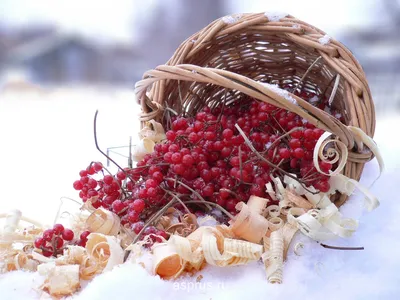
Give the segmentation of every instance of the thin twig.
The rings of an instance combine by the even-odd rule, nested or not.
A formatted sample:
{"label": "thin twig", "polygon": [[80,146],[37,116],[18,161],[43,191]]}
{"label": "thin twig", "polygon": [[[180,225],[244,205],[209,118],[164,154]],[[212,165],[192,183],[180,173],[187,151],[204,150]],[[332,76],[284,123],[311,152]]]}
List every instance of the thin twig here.
{"label": "thin twig", "polygon": [[263,152],[265,152],[269,150],[270,149],[271,149],[281,140],[295,131],[304,129],[301,127],[296,127],[292,129],[276,139],[269,147],[266,151]]}
{"label": "thin twig", "polygon": [[[201,201],[206,202],[207,202],[199,193],[187,185],[180,181],[176,179],[172,178],[165,178],[165,180],[167,180],[174,181],[174,182],[179,184],[183,186],[187,189],[189,190],[197,196]],[[211,207],[210,207],[206,205],[209,210],[211,210]]]}
{"label": "thin twig", "polygon": [[[167,210],[170,207],[174,205],[177,201],[176,199],[172,199],[171,201],[164,206],[155,214],[145,223],[142,229],[137,235],[134,239],[131,244],[135,244],[140,238],[143,233],[148,226],[159,219]],[[124,258],[124,263],[130,254],[130,250],[127,250],[125,253]]]}
{"label": "thin twig", "polygon": [[184,208],[189,215],[191,214],[190,210],[187,207],[179,197],[177,197],[177,195],[168,190],[167,190],[163,188],[161,189],[163,190],[170,195],[176,199]]}
{"label": "thin twig", "polygon": [[109,160],[113,163],[122,171],[126,174],[127,174],[125,170],[117,164],[114,160],[101,150],[98,144],[97,135],[97,121],[98,111],[97,109],[94,118],[94,138],[96,147],[98,151],[102,154]]}
{"label": "thin twig", "polygon": [[293,86],[292,92],[294,92],[297,88],[299,84],[303,82],[303,81],[314,66],[315,65],[317,64],[322,57],[323,56],[319,56],[310,66],[306,71],[304,74],[301,78],[299,82],[298,81],[294,87]]}
{"label": "thin twig", "polygon": [[332,246],[320,243],[321,246],[328,249],[341,250],[364,250],[364,247],[344,247]]}
{"label": "thin twig", "polygon": [[245,140],[246,143],[252,151],[252,152],[256,154],[256,156],[260,158],[261,160],[265,162],[270,166],[277,169],[278,170],[287,176],[295,180],[300,183],[303,187],[304,189],[313,194],[317,194],[317,192],[314,192],[308,189],[302,181],[298,178],[287,172],[281,168],[272,163],[263,157],[254,147],[251,142],[237,123],[235,126],[238,130]]}

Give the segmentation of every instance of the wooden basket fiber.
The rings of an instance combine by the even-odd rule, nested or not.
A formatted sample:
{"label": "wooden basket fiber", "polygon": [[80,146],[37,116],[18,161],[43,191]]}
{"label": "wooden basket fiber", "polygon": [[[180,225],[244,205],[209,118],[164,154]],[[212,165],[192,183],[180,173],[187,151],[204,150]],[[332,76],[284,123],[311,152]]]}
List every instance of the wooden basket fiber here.
{"label": "wooden basket fiber", "polygon": [[[347,125],[358,127],[372,138],[375,130],[375,112],[370,90],[362,68],[350,51],[339,42],[329,37],[322,31],[289,15],[280,17],[274,14],[258,13],[227,16],[215,21],[183,42],[167,63],[145,73],[142,80],[136,84],[136,94],[142,108],[141,122],[154,119],[165,124],[164,116],[170,109],[178,113],[194,113],[206,105],[215,106],[219,104],[225,91],[229,91],[226,101],[239,99],[243,93],[257,99],[294,112],[317,127],[334,134],[346,145],[349,151],[348,161],[343,172],[348,177],[359,180],[364,164],[374,156],[348,128]],[[324,93],[332,102],[331,107],[338,110],[344,118],[344,123],[322,110],[295,95],[290,93],[297,103],[291,102],[281,95],[268,88],[260,82],[275,84],[288,84],[320,95]],[[336,195],[333,200],[339,207],[348,198],[344,195]]]}

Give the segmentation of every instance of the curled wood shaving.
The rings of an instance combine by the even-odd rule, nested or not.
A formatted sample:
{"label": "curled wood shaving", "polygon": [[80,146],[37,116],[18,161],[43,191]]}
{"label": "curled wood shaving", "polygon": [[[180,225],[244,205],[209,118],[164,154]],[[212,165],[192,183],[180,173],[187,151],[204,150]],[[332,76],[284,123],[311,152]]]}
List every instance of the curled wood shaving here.
{"label": "curled wood shaving", "polygon": [[282,228],[284,224],[283,220],[279,217],[273,217],[268,219],[269,225],[269,229],[271,232],[274,231],[278,230]]}
{"label": "curled wood shaving", "polygon": [[365,204],[368,211],[371,211],[379,206],[379,200],[365,187],[357,181],[353,179],[347,177],[339,173],[338,175],[330,178],[330,183],[332,187],[347,195],[351,195],[354,191],[356,187],[362,192],[365,197]]}
{"label": "curled wood shaving", "polygon": [[262,216],[256,212],[251,210],[245,203],[241,202],[236,205],[236,209],[240,211],[236,216],[231,225],[232,232],[238,237],[251,242],[255,243],[259,243],[268,230],[269,222]]}
{"label": "curled wood shaving", "polygon": [[112,269],[116,265],[123,263],[123,259],[124,253],[119,243],[115,237],[101,234],[97,233],[92,233],[88,236],[88,240],[86,244],[86,248],[87,252],[95,261],[99,270],[103,271],[107,271]]}
{"label": "curled wood shaving", "polygon": [[201,245],[205,259],[209,264],[218,266],[239,265],[248,263],[250,261],[260,259],[262,251],[262,246],[260,245],[243,241],[231,239],[225,239],[208,228],[203,234]]}
{"label": "curled wood shaving", "polygon": [[38,271],[40,275],[46,276],[45,282],[40,288],[48,293],[52,296],[57,297],[67,296],[71,295],[75,292],[80,288],[79,271],[79,265],[70,265],[56,266],[54,262],[43,264],[38,266]]}
{"label": "curled wood shaving", "polygon": [[171,243],[160,243],[154,245],[152,249],[153,253],[153,264],[154,268],[153,272],[161,277],[161,278],[166,279],[175,278],[179,276],[183,271],[185,267],[185,263],[181,257]]}
{"label": "curled wood shaving", "polygon": [[284,244],[284,251],[283,255],[284,259],[286,259],[289,247],[292,240],[295,234],[296,234],[298,230],[297,226],[287,223],[282,227],[282,232]]}
{"label": "curled wood shaving", "polygon": [[91,232],[104,234],[109,235],[116,236],[120,230],[120,218],[114,213],[108,210],[100,208],[92,212],[85,222],[87,230]]}
{"label": "curled wood shaving", "polygon": [[18,270],[36,271],[39,262],[33,259],[32,255],[21,250],[13,250],[9,251],[0,251],[1,264],[0,265],[0,273],[3,273]]}
{"label": "curled wood shaving", "polygon": [[262,213],[267,206],[267,205],[269,201],[268,199],[252,195],[247,202],[247,206],[253,211],[258,214],[262,214]]}
{"label": "curled wood shaving", "polygon": [[368,147],[375,156],[377,159],[380,169],[380,173],[378,177],[376,178],[374,182],[378,179],[385,168],[383,159],[378,147],[371,137],[370,137],[364,132],[359,128],[351,126],[348,126],[348,129],[354,133],[361,141],[363,143]]}
{"label": "curled wood shaving", "polygon": [[139,134],[139,138],[142,139],[146,138],[156,143],[166,139],[165,131],[161,123],[159,123],[153,120],[146,122],[145,126],[140,130]]}
{"label": "curled wood shaving", "polygon": [[92,257],[90,256],[85,248],[78,246],[68,246],[66,250],[64,251],[64,255],[56,259],[56,265],[67,265],[76,264],[80,266],[79,269],[80,279],[84,280],[88,280],[92,279],[96,275],[102,272],[103,267],[98,265],[97,261]]}
{"label": "curled wood shaving", "polygon": [[[328,176],[334,176],[338,174],[342,171],[344,167],[347,162],[348,155],[348,151],[346,145],[337,139],[327,139],[333,134],[328,132],[324,132],[318,140],[315,146],[313,154],[313,161],[314,165],[318,172]],[[333,164],[338,162],[338,167],[333,171],[329,171],[329,173],[326,173],[321,170],[319,165],[318,158],[322,161],[327,162]],[[332,143],[337,147],[331,147]]]}
{"label": "curled wood shaving", "polygon": [[132,159],[137,162],[143,159],[146,154],[149,154],[153,152],[154,150],[155,142],[152,140],[148,138],[142,138],[138,143],[138,144],[133,147],[132,155]]}
{"label": "curled wood shaving", "polygon": [[263,258],[266,270],[267,278],[269,283],[278,283],[278,284],[282,283],[283,269],[283,260],[284,244],[282,230],[278,230],[271,233],[270,242],[270,249]]}
{"label": "curled wood shaving", "polygon": [[277,205],[271,205],[267,207],[268,215],[271,217],[278,217],[280,214],[280,207]]}
{"label": "curled wood shaving", "polygon": [[286,194],[288,201],[292,202],[295,206],[306,209],[311,209],[315,206],[306,199],[302,197],[297,195],[293,192],[288,190],[286,193]]}

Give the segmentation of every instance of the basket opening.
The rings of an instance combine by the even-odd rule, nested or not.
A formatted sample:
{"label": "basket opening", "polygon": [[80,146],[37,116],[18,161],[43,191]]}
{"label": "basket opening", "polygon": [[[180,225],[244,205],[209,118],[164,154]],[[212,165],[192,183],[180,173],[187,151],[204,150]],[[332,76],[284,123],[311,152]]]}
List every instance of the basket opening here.
{"label": "basket opening", "polygon": [[[315,49],[306,47],[286,39],[284,35],[257,33],[248,31],[232,35],[218,36],[213,43],[200,53],[185,59],[182,63],[194,64],[200,66],[227,70],[247,77],[257,81],[295,88],[314,93],[318,96],[325,95],[328,99],[331,95],[336,75],[336,72],[321,59],[310,69],[306,77],[302,80],[303,76],[314,62],[318,59],[319,54]],[[167,102],[169,107],[181,114],[182,110],[181,101],[197,103],[186,106],[186,110],[201,109],[201,103],[213,103],[213,101],[221,101],[224,88],[208,84],[193,82],[179,82],[178,87],[174,81],[170,81],[166,88],[169,89]],[[345,119],[346,124],[348,120],[344,98],[344,82],[341,78],[331,107],[341,112]],[[229,93],[229,101],[233,97],[239,100],[243,95],[234,91]],[[184,98],[180,101],[175,100],[180,98]]]}

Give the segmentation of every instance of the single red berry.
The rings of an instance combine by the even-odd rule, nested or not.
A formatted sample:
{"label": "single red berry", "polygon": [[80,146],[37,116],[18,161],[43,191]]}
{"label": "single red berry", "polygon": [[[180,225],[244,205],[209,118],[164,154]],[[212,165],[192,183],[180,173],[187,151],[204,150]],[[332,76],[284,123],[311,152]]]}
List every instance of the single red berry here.
{"label": "single red berry", "polygon": [[132,231],[136,234],[140,234],[138,233],[143,229],[144,225],[144,222],[142,221],[138,221],[140,222],[137,222],[131,225],[131,227]]}
{"label": "single red berry", "polygon": [[53,229],[48,229],[44,231],[43,234],[43,239],[46,241],[51,241],[53,237],[54,233]]}
{"label": "single red berry", "polygon": [[231,139],[232,138],[234,133],[233,130],[232,130],[228,128],[226,129],[224,129],[222,133],[223,138],[227,140]]}
{"label": "single red berry", "polygon": [[145,202],[141,199],[137,199],[133,201],[132,206],[135,211],[139,213],[140,213],[144,210],[145,206]]}
{"label": "single red berry", "polygon": [[60,235],[64,230],[64,226],[61,224],[55,224],[53,227],[53,233],[57,235]]}
{"label": "single red berry", "polygon": [[53,251],[49,249],[48,250],[44,250],[42,251],[42,255],[46,257],[51,257],[53,255]]}
{"label": "single red berry", "polygon": [[112,184],[114,180],[113,176],[109,175],[105,175],[103,179],[104,183],[110,185]]}
{"label": "single red berry", "polygon": [[83,188],[83,185],[81,181],[79,180],[77,180],[73,183],[73,187],[74,189],[79,191],[80,190]]}
{"label": "single red berry", "polygon": [[117,172],[116,176],[120,181],[121,179],[121,181],[126,179],[126,175],[125,172],[121,171],[120,171],[118,172]]}
{"label": "single red berry", "polygon": [[294,158],[300,159],[303,158],[305,153],[303,148],[296,148],[295,150],[294,148],[293,154]]}
{"label": "single red berry", "polygon": [[88,172],[85,170],[81,170],[79,173],[80,177],[84,177],[88,175]]}
{"label": "single red berry", "polygon": [[139,219],[139,214],[138,212],[134,210],[135,211],[130,211],[127,215],[127,216],[129,223],[134,223],[138,221]]}
{"label": "single red berry", "polygon": [[288,159],[290,157],[290,153],[289,149],[285,148],[280,148],[279,150],[279,154],[282,159]]}
{"label": "single red berry", "polygon": [[147,179],[145,183],[146,188],[156,188],[158,186],[158,182],[153,179]]}
{"label": "single red berry", "polygon": [[152,174],[152,178],[158,182],[159,183],[163,181],[164,177],[163,173],[159,171],[157,171]]}
{"label": "single red berry", "polygon": [[74,237],[74,232],[72,230],[68,229],[64,229],[64,231],[62,233],[62,238],[66,241],[71,241]]}
{"label": "single red berry", "polygon": [[124,203],[120,200],[115,200],[112,204],[113,211],[117,214],[121,213],[122,210],[126,207]]}
{"label": "single red berry", "polygon": [[168,140],[173,142],[176,139],[177,135],[175,131],[170,130],[166,132],[166,136]]}
{"label": "single red berry", "polygon": [[291,149],[295,149],[301,147],[301,141],[299,139],[293,138],[289,141],[289,145]]}
{"label": "single red berry", "polygon": [[42,238],[36,238],[34,242],[34,246],[39,249],[43,246],[45,245],[46,241]]}
{"label": "single red berry", "polygon": [[177,152],[178,153],[173,153],[171,157],[171,159],[172,163],[177,164],[181,163],[182,161],[182,157],[181,153]]}
{"label": "single red berry", "polygon": [[93,166],[91,166],[87,171],[89,175],[91,175],[95,174],[95,170]]}
{"label": "single red berry", "polygon": [[98,162],[95,162],[93,165],[93,167],[96,173],[97,172],[98,172],[102,170],[103,168],[103,167],[102,163]]}

